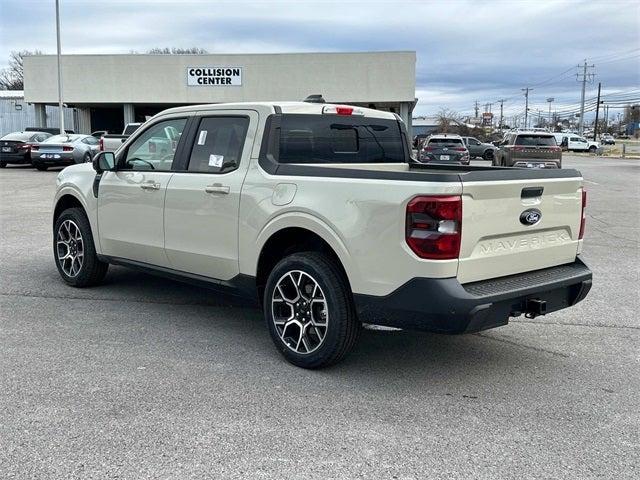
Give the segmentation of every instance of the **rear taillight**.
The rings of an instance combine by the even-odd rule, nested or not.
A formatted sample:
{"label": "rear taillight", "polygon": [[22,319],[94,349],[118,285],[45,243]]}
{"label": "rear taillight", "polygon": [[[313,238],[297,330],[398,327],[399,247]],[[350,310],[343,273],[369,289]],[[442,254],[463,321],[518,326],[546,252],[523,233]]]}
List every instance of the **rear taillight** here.
{"label": "rear taillight", "polygon": [[582,201],[581,216],[581,220],[579,234],[579,239],[583,239],[585,231],[586,215],[587,192],[583,188],[582,193]]}
{"label": "rear taillight", "polygon": [[424,148],[423,151],[432,151],[435,149],[432,147],[428,146]]}
{"label": "rear taillight", "polygon": [[20,149],[28,150],[30,149],[30,145],[28,144],[22,144],[17,147]]}
{"label": "rear taillight", "polygon": [[104,151],[104,143],[103,138],[100,138],[99,141],[99,149],[100,151]]}
{"label": "rear taillight", "polygon": [[31,151],[39,151],[39,146],[37,145],[32,145],[30,148]]}
{"label": "rear taillight", "polygon": [[465,152],[466,150],[466,148],[462,147],[457,147],[453,149],[456,151],[461,152]]}
{"label": "rear taillight", "polygon": [[63,146],[63,150],[64,152],[68,152],[73,151],[73,147],[71,146]]}
{"label": "rear taillight", "polygon": [[460,250],[462,219],[462,201],[460,196],[421,196],[413,198],[408,204],[406,211],[406,242],[413,252],[421,258],[442,260],[458,258]]}

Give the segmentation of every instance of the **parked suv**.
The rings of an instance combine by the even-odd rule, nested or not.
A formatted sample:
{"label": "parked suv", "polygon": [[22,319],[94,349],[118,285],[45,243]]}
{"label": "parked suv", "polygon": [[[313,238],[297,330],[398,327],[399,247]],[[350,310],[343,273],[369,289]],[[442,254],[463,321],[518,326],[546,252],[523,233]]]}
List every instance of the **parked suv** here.
{"label": "parked suv", "polygon": [[[444,333],[468,333],[505,325],[510,317],[543,315],[576,304],[588,294],[592,274],[580,259],[584,226],[586,198],[580,173],[574,170],[535,170],[417,163],[411,159],[405,126],[397,114],[350,106],[296,102],[268,102],[187,106],[166,110],[142,125],[117,152],[99,152],[90,163],[66,167],[58,176],[53,212],[53,254],[61,278],[74,288],[100,284],[110,264],[118,264],[245,296],[249,304],[260,304],[273,342],[288,361],[301,367],[316,368],[336,363],[352,349],[359,335],[361,322]],[[167,128],[175,131],[177,140],[165,152],[154,139],[163,139]]]}
{"label": "parked suv", "polygon": [[555,137],[551,133],[529,132],[521,132],[511,133],[506,134],[503,140],[498,146],[499,148],[493,161],[493,166],[537,168],[561,168],[562,158],[561,148],[556,143]]}
{"label": "parked suv", "polygon": [[430,135],[427,140],[423,142],[422,147],[418,153],[418,161],[422,163],[447,163],[468,165],[470,162],[469,152],[466,147],[461,136],[457,135],[442,134]]}
{"label": "parked suv", "polygon": [[481,142],[473,137],[462,137],[463,141],[469,152],[470,158],[481,158],[488,161],[492,161],[495,157],[495,153],[498,149],[493,144]]}

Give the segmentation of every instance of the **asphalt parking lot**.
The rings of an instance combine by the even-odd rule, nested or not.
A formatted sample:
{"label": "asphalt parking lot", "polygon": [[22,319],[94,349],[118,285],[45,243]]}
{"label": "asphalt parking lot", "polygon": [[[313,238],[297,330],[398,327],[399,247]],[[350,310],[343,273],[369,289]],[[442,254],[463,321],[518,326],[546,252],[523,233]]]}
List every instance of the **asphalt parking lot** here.
{"label": "asphalt parking lot", "polygon": [[519,318],[504,327],[474,335],[450,336],[399,331],[365,331],[353,354],[335,368],[309,372],[287,364],[273,347],[259,312],[205,290],[113,266],[103,286],[79,291],[66,286],[58,277],[51,253],[50,213],[56,173],[13,166],[0,171],[0,478],[118,478],[521,478],[638,478],[640,466],[640,355],[639,286],[640,160],[564,156],[564,166],[579,168],[585,176],[589,199],[584,259],[594,271],[594,287],[586,300],[574,308],[531,320]]}

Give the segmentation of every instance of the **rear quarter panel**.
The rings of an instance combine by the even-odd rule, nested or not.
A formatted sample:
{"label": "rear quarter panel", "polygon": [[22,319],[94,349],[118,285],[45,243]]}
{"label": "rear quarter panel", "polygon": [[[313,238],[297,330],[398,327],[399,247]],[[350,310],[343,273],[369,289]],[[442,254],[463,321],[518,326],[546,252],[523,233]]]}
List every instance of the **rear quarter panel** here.
{"label": "rear quarter panel", "polygon": [[[260,251],[269,238],[277,231],[290,227],[301,227],[313,231],[326,241],[338,255],[347,273],[353,292],[374,295],[387,295],[413,277],[447,278],[456,276],[458,260],[434,261],[419,259],[405,243],[405,212],[408,201],[417,195],[449,195],[461,193],[461,183],[398,181],[344,178],[308,177],[271,175],[260,168],[254,157],[245,180],[240,208],[239,243],[240,272],[255,276]],[[275,205],[272,199],[277,185],[288,185],[288,190],[295,190],[293,197],[287,205]]]}

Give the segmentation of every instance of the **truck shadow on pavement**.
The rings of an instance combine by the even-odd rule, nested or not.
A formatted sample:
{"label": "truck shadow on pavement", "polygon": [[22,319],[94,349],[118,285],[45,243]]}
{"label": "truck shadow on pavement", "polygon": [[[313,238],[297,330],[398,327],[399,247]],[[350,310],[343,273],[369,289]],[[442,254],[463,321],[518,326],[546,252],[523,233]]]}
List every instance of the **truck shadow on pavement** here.
{"label": "truck shadow on pavement", "polygon": [[[527,384],[546,377],[545,370],[552,376],[559,367],[558,362],[565,362],[567,355],[531,345],[524,331],[525,326],[514,324],[483,333],[452,336],[410,331],[388,331],[364,329],[354,350],[342,363],[323,370],[309,371],[289,365],[274,349],[260,310],[241,299],[179,282],[121,268],[113,268],[108,275],[105,285],[91,291],[109,297],[117,296],[123,301],[150,303],[136,308],[164,311],[166,316],[153,315],[143,316],[160,325],[144,325],[151,331],[158,326],[160,336],[168,324],[180,324],[180,330],[171,329],[173,335],[188,332],[187,337],[197,336],[201,340],[188,348],[206,349],[199,354],[211,355],[211,362],[245,363],[255,362],[254,368],[268,372],[284,369],[295,378],[308,380],[310,376],[319,379],[331,377],[332,381],[353,383],[370,382],[372,377],[396,384],[410,382],[453,385],[458,383],[462,385],[510,381],[517,377]],[[237,352],[237,345],[243,345],[242,353]],[[132,321],[144,321],[140,318]],[[178,341],[190,341],[184,338]]]}

